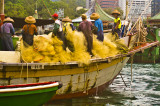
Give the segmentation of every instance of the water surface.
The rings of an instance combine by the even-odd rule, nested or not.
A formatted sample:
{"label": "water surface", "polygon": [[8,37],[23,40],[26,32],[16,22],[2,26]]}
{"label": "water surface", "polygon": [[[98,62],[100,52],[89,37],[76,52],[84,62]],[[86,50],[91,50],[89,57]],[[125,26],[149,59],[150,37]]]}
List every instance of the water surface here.
{"label": "water surface", "polygon": [[111,85],[101,94],[93,96],[80,98],[75,98],[66,100],[62,100],[54,101],[51,103],[46,104],[45,106],[160,106],[160,64],[133,64],[133,80],[131,83],[131,69],[130,64],[127,64],[123,69],[121,73],[127,86],[127,88],[125,85],[120,75],[117,76],[112,85]]}

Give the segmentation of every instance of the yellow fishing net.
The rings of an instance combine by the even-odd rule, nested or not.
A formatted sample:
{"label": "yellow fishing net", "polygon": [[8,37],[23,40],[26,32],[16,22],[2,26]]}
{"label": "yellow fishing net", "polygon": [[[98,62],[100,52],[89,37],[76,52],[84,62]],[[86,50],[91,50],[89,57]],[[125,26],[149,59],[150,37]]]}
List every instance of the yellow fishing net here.
{"label": "yellow fishing net", "polygon": [[[82,32],[74,31],[73,32],[70,26],[67,26],[66,29],[66,39],[73,45],[74,49],[74,51],[72,52],[67,48],[66,52],[62,47],[63,43],[63,42],[55,36],[56,37],[52,37],[52,33],[51,33],[48,35],[43,35],[34,37],[34,42],[33,46],[30,46],[26,47],[23,45],[23,41],[21,41],[21,53],[22,59],[26,62],[31,62],[48,63],[52,63],[59,62],[64,63],[72,61],[76,61],[81,63],[88,64],[90,63],[91,56],[90,55],[87,51],[86,44],[87,46],[87,43],[84,36]],[[115,56],[115,55],[128,52],[128,48],[125,46],[124,41],[125,40],[121,39],[116,40],[115,36],[114,36],[110,33],[104,35],[104,42],[101,42],[97,40],[96,35],[93,36],[93,50],[92,50],[94,57],[103,58],[105,58],[109,56]]]}

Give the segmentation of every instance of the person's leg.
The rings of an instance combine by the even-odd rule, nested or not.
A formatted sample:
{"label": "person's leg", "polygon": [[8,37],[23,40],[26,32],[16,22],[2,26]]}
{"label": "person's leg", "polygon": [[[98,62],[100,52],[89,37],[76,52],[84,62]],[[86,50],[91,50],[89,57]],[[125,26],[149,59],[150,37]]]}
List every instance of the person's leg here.
{"label": "person's leg", "polygon": [[97,35],[99,36],[97,38],[98,40],[103,42],[104,38],[104,34],[102,30],[100,31],[99,31]]}
{"label": "person's leg", "polygon": [[5,51],[5,42],[4,35],[2,33],[1,39],[2,51]]}
{"label": "person's leg", "polygon": [[93,40],[94,39],[90,36],[89,36],[86,38],[87,42],[87,51],[91,54],[89,55],[93,55],[92,52]]}
{"label": "person's leg", "polygon": [[66,50],[66,46],[65,39],[63,32],[58,32],[57,36],[59,39],[63,41],[63,45],[62,45],[64,50]]}

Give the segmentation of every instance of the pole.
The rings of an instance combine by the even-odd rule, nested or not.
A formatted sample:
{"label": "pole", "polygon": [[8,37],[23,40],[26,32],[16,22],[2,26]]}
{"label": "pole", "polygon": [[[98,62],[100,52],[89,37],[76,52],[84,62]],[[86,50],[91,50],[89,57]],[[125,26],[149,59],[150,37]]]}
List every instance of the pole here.
{"label": "pole", "polygon": [[0,5],[0,27],[3,23],[3,21],[5,17],[4,12],[4,0],[1,0]]}
{"label": "pole", "polygon": [[0,7],[0,14],[4,14],[4,0],[1,0]]}
{"label": "pole", "polygon": [[128,19],[128,0],[126,0],[126,19]]}

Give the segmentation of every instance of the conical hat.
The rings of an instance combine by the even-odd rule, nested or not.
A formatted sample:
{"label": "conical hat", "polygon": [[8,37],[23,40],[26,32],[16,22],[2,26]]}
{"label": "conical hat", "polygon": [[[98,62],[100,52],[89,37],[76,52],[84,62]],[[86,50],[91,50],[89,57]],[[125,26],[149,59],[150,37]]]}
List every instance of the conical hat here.
{"label": "conical hat", "polygon": [[62,22],[72,22],[72,21],[68,16],[64,18],[63,17]]}
{"label": "conical hat", "polygon": [[100,17],[101,16],[97,13],[93,13],[90,17],[90,19],[95,20],[99,19]]}
{"label": "conical hat", "polygon": [[9,17],[8,17],[4,19],[3,22],[14,22],[14,20]]}
{"label": "conical hat", "polygon": [[36,23],[36,19],[33,17],[31,16],[29,16],[25,18],[25,22],[28,23]]}
{"label": "conical hat", "polygon": [[120,15],[120,12],[117,10],[115,10],[111,13],[113,14],[111,15],[116,14]]}

